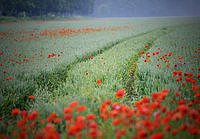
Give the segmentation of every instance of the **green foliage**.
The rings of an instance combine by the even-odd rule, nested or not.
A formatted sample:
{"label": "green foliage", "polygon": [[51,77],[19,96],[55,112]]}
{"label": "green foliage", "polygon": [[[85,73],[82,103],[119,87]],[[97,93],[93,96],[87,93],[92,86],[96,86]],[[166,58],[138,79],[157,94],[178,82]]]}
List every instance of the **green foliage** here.
{"label": "green foliage", "polygon": [[[161,37],[156,40],[155,41],[152,48],[148,51],[151,55],[150,62],[144,62],[144,58],[140,58],[138,64],[138,70],[136,74],[137,78],[136,83],[136,89],[139,94],[149,95],[153,92],[158,92],[158,91],[166,88],[170,88],[172,92],[177,92],[181,89],[183,98],[190,100],[191,97],[192,96],[186,93],[191,91],[188,90],[189,86],[182,86],[182,84],[176,81],[176,77],[172,78],[173,71],[181,70],[183,72],[190,72],[194,74],[194,77],[198,72],[198,67],[200,66],[199,62],[195,60],[194,56],[195,50],[197,50],[199,46],[199,32],[199,24],[190,24],[184,26],[174,27],[172,32]],[[169,53],[172,53],[172,56],[168,58],[170,62],[166,62],[158,59],[162,56]],[[152,53],[158,51],[158,47],[162,50],[158,56],[152,56]],[[184,77],[182,80],[184,84]]]}

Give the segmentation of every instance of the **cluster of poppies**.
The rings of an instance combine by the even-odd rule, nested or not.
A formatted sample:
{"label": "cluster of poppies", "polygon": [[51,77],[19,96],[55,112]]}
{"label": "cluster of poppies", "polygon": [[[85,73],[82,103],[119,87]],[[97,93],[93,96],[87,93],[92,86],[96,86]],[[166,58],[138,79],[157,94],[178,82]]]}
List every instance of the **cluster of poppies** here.
{"label": "cluster of poppies", "polygon": [[[117,101],[112,102],[112,100],[108,99],[102,102],[102,103],[98,108],[99,114],[88,113],[86,105],[82,105],[77,101],[73,101],[66,107],[64,107],[62,116],[54,112],[44,117],[40,116],[39,112],[35,110],[30,112],[16,108],[12,109],[11,115],[16,118],[16,123],[11,125],[7,123],[4,124],[4,128],[11,129],[6,133],[1,133],[0,138],[6,139],[9,138],[16,138],[25,139],[29,138],[44,139],[58,139],[62,137],[71,138],[104,138],[109,136],[106,134],[114,135],[118,139],[122,137],[137,139],[147,139],[145,138],[155,139],[172,138],[183,133],[190,137],[196,138],[200,133],[200,96],[199,94],[200,88],[196,87],[195,89],[191,90],[194,95],[191,101],[181,98],[179,92],[179,99],[173,102],[173,107],[167,105],[172,94],[177,96],[177,93],[174,93],[167,89],[157,92],[152,93],[150,97],[145,97],[138,101],[134,102],[133,106],[124,105],[122,99],[126,96],[125,90],[123,88],[116,91],[115,95]],[[109,134],[104,128],[105,124],[113,130],[109,130]],[[173,72],[174,76],[180,76],[181,72]],[[30,101],[37,99],[33,96],[29,96]],[[101,85],[101,80],[97,80],[97,84]],[[2,126],[4,121],[1,121]]]}

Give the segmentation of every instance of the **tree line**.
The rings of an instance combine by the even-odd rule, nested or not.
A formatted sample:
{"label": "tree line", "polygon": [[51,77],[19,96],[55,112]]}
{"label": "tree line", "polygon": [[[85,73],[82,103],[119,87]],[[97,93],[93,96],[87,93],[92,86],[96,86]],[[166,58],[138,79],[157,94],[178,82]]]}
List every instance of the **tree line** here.
{"label": "tree line", "polygon": [[92,14],[94,5],[94,0],[0,0],[0,9],[1,15],[6,16],[20,16],[18,15],[25,16],[44,16],[42,15],[63,16],[82,15],[88,15]]}

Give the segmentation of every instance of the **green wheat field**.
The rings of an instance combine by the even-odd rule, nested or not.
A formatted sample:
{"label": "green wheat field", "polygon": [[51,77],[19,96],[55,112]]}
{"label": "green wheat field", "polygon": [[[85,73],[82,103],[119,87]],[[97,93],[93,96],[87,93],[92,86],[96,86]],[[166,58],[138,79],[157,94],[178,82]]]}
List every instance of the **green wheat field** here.
{"label": "green wheat field", "polygon": [[113,138],[122,139],[168,139],[172,138],[179,139],[196,139],[200,138],[200,18],[196,17],[162,17],[155,18],[88,18],[46,21],[35,20],[16,22],[5,22],[0,23],[0,138],[5,139],[27,139],[31,138],[36,139],[57,139],[61,138],[78,139],[84,138],[95,139],[99,138],[104,139],[109,139]]}

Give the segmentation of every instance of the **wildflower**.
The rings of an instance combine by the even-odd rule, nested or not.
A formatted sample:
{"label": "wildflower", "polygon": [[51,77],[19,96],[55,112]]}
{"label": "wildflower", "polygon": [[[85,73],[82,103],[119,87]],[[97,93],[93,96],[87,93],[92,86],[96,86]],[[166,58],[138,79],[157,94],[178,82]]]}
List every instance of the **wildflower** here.
{"label": "wildflower", "polygon": [[98,130],[94,129],[90,129],[88,132],[88,136],[94,139],[100,137],[98,138],[102,138],[102,132],[101,132]]}
{"label": "wildflower", "polygon": [[96,116],[93,114],[89,114],[85,117],[89,120],[95,120]]}
{"label": "wildflower", "polygon": [[59,139],[60,137],[60,135],[56,130],[52,124],[47,124],[46,126],[42,131],[41,136],[40,134],[36,136],[36,139],[42,138],[47,139],[51,139],[49,138],[54,139]]}
{"label": "wildflower", "polygon": [[199,128],[193,125],[189,126],[188,127],[188,132],[191,134],[196,135],[200,133],[200,132]]}
{"label": "wildflower", "polygon": [[68,105],[72,108],[76,107],[78,105],[78,101],[74,101],[72,102]]}
{"label": "wildflower", "polygon": [[115,119],[112,123],[112,125],[116,126],[120,124],[122,121],[121,119]]}
{"label": "wildflower", "polygon": [[144,54],[144,51],[142,51],[141,50],[140,55]]}
{"label": "wildflower", "polygon": [[0,51],[0,56],[3,55],[3,51]]}
{"label": "wildflower", "polygon": [[187,125],[186,124],[182,124],[180,127],[180,130],[185,131],[187,129]]}
{"label": "wildflower", "polygon": [[37,119],[39,115],[37,111],[35,111],[31,112],[28,116],[28,119],[31,120],[36,120]]}
{"label": "wildflower", "polygon": [[180,82],[182,79],[182,77],[180,77],[175,80],[178,82]]}
{"label": "wildflower", "polygon": [[21,119],[17,121],[17,127],[21,128],[24,127],[27,122],[27,120],[23,119]]}
{"label": "wildflower", "polygon": [[12,109],[12,113],[11,111],[12,116],[16,116],[20,114],[20,109],[16,108]]}
{"label": "wildflower", "polygon": [[125,91],[122,87],[122,89],[120,89],[116,92],[116,96],[117,98],[121,98],[124,97],[125,93]]}
{"label": "wildflower", "polygon": [[31,100],[34,100],[35,98],[35,96],[31,95],[27,97]]}
{"label": "wildflower", "polygon": [[180,105],[179,104],[178,109],[182,114],[186,114],[189,110],[189,108],[185,105]]}
{"label": "wildflower", "polygon": [[163,139],[164,137],[165,136],[161,133],[155,133],[151,135],[150,139]]}
{"label": "wildflower", "polygon": [[114,118],[118,116],[119,112],[117,110],[113,110],[110,112],[110,116]]}
{"label": "wildflower", "polygon": [[77,106],[77,111],[80,112],[82,112],[86,110],[87,108],[87,107],[83,105],[78,107]]}
{"label": "wildflower", "polygon": [[99,79],[96,81],[98,85],[102,85],[100,84],[102,83],[100,79]]}
{"label": "wildflower", "polygon": [[195,96],[196,97],[200,97],[200,93],[196,93]]}
{"label": "wildflower", "polygon": [[195,91],[200,90],[200,86],[196,85],[192,85],[192,90]]}
{"label": "wildflower", "polygon": [[193,109],[192,108],[189,112],[190,119],[191,118],[195,119],[194,120],[199,118],[199,114],[197,110]]}
{"label": "wildflower", "polygon": [[179,132],[178,131],[177,129],[173,129],[172,132],[173,135],[175,135]]}
{"label": "wildflower", "polygon": [[10,76],[4,79],[7,80],[7,81],[12,79],[14,77]]}
{"label": "wildflower", "polygon": [[148,53],[145,55],[149,58],[150,57],[150,53]]}
{"label": "wildflower", "polygon": [[91,128],[97,128],[98,126],[99,125],[95,122],[90,122],[88,127]]}
{"label": "wildflower", "polygon": [[147,132],[143,130],[139,130],[138,137],[140,139],[145,139],[147,136]]}
{"label": "wildflower", "polygon": [[22,110],[24,111],[21,111],[20,115],[24,118],[28,116],[28,112],[26,110]]}
{"label": "wildflower", "polygon": [[110,105],[111,104],[111,100],[108,99],[103,102],[103,103],[107,105]]}
{"label": "wildflower", "polygon": [[65,113],[72,113],[73,109],[69,107],[65,107],[63,111]]}
{"label": "wildflower", "polygon": [[52,121],[54,121],[54,123],[59,123],[63,120],[60,118],[56,118]]}
{"label": "wildflower", "polygon": [[70,114],[65,114],[64,117],[65,120],[71,120],[72,119],[72,115]]}
{"label": "wildflower", "polygon": [[179,97],[177,96],[180,96],[180,94],[181,93],[177,92],[176,91],[175,96]]}
{"label": "wildflower", "polygon": [[167,125],[168,126],[165,126],[164,130],[166,131],[170,131],[171,130],[171,126]]}
{"label": "wildflower", "polygon": [[55,113],[50,114],[47,118],[47,121],[50,122],[52,122],[57,116],[57,114]]}
{"label": "wildflower", "polygon": [[120,137],[126,134],[126,130],[124,129],[120,129],[122,130],[117,130],[116,134],[115,134],[117,139],[120,139]]}

